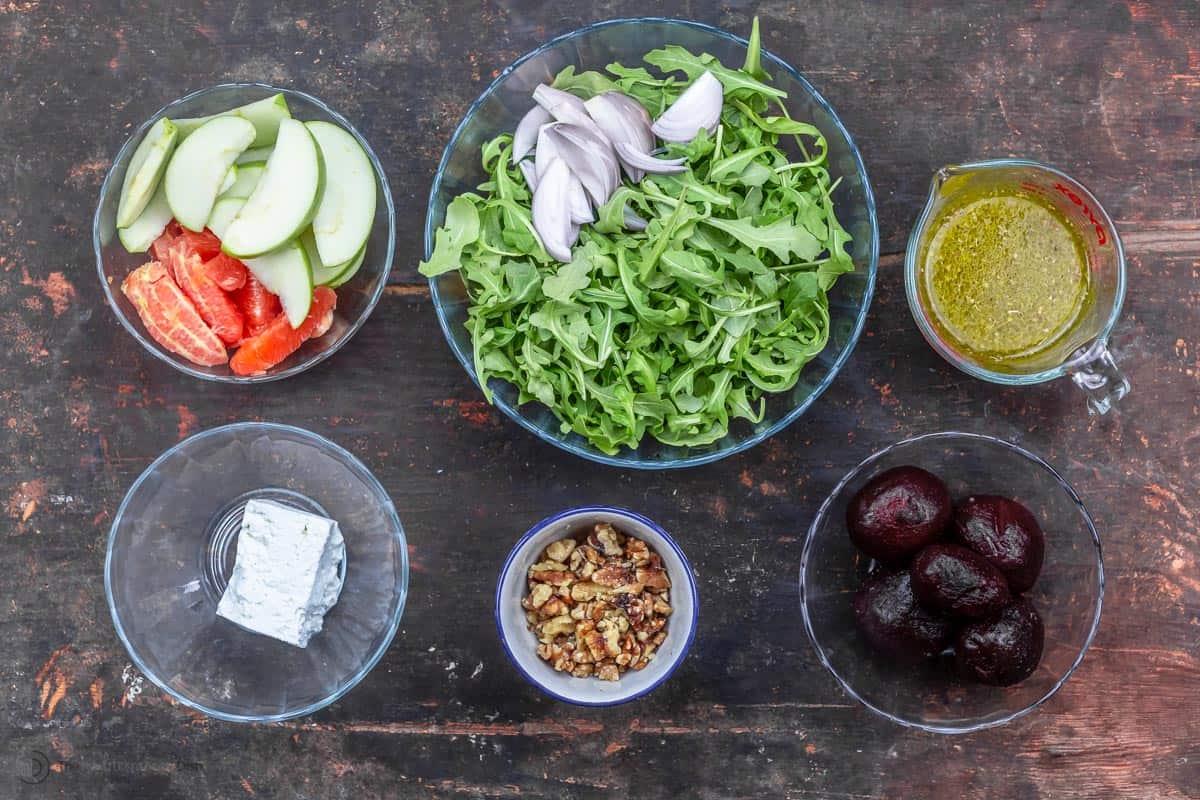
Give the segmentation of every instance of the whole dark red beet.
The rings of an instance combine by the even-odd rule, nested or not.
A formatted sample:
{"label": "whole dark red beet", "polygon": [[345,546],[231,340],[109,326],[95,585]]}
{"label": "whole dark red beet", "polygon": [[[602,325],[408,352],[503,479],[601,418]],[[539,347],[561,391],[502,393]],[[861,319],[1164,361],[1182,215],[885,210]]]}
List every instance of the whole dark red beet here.
{"label": "whole dark red beet", "polygon": [[979,554],[961,545],[936,542],[926,547],[914,558],[911,569],[913,591],[920,602],[931,609],[960,617],[981,618],[995,613],[1008,604],[1011,598],[1009,587],[1002,572]]}
{"label": "whole dark red beet", "polygon": [[1011,499],[994,495],[977,495],[969,497],[956,508],[954,515],[954,536],[965,545],[984,557],[1004,573],[1014,594],[1025,591],[1034,585],[1042,567],[1045,546],[1043,533],[1035,517],[1025,506]]}
{"label": "whole dark red beet", "polygon": [[847,524],[851,540],[865,554],[883,561],[897,562],[914,553],[940,536],[950,520],[952,509],[951,497],[945,484],[933,474],[914,466],[901,466],[883,472],[866,484],[851,500],[847,510]]}
{"label": "whole dark red beet", "polygon": [[992,617],[968,623],[959,633],[956,646],[956,664],[965,675],[986,684],[1008,686],[1021,682],[1034,672],[1042,657],[1044,645],[1044,626],[1039,614],[1029,600],[1023,598],[1017,600]]}
{"label": "whole dark red beet", "polygon": [[954,628],[950,621],[922,607],[913,594],[909,572],[902,571],[877,571],[866,578],[855,595],[853,605],[856,624],[860,632],[873,649],[886,656],[912,662],[933,657],[942,652],[953,636]]}

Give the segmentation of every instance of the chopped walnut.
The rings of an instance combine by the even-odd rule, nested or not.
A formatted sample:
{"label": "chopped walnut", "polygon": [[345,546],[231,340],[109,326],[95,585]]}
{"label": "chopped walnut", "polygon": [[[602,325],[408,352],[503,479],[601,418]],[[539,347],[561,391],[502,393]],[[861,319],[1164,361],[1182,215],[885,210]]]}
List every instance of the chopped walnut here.
{"label": "chopped walnut", "polygon": [[529,627],[538,638],[537,655],[555,668],[577,677],[595,677],[615,682],[626,669],[641,670],[651,661],[667,635],[667,617],[673,612],[668,598],[671,582],[659,556],[642,540],[624,534],[608,523],[599,523],[583,535],[556,540],[546,547],[540,561],[531,566],[527,575],[528,595],[521,601]]}

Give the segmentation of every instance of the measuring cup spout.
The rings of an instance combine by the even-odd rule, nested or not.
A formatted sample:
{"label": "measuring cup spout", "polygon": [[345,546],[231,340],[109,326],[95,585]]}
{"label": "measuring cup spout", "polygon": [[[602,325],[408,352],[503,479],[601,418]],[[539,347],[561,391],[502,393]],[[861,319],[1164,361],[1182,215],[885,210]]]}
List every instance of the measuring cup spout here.
{"label": "measuring cup spout", "polygon": [[1101,338],[1079,349],[1073,357],[1068,367],[1068,371],[1074,383],[1087,394],[1087,402],[1090,414],[1104,415],[1131,390],[1130,382],[1117,366],[1114,359],[1105,342]]}

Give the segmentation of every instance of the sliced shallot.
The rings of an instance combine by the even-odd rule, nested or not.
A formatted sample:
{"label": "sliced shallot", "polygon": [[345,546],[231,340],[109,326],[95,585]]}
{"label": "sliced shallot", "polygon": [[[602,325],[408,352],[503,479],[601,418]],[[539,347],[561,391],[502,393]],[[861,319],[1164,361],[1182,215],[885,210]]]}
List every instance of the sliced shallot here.
{"label": "sliced shallot", "polygon": [[653,132],[663,140],[676,143],[686,143],[691,141],[701,129],[713,134],[719,120],[723,104],[723,87],[719,80],[705,70],[659,118],[652,127]]}
{"label": "sliced shallot", "polygon": [[631,166],[652,174],[674,174],[686,172],[685,158],[665,159],[660,159],[639,151],[625,143],[619,143],[617,147],[617,153],[621,160]]}
{"label": "sliced shallot", "polygon": [[536,190],[538,182],[537,170],[534,162],[528,159],[526,159],[518,162],[518,166],[524,177],[531,193]]}
{"label": "sliced shallot", "polygon": [[571,258],[571,246],[574,241],[569,212],[569,196],[571,184],[571,173],[564,160],[556,158],[549,165],[540,179],[532,200],[532,219],[534,227],[547,253],[561,262],[569,262]]}
{"label": "sliced shallot", "polygon": [[541,105],[536,105],[523,116],[514,133],[512,148],[512,160],[514,164],[519,163],[533,148],[536,142],[540,128],[554,119]]}
{"label": "sliced shallot", "polygon": [[[642,152],[649,152],[654,146],[654,136],[651,130],[651,119],[643,106],[635,100],[619,92],[611,91],[594,96],[584,103],[587,112],[614,146],[624,143]],[[622,165],[631,180],[636,183],[642,179],[643,175],[641,170],[622,161]]]}
{"label": "sliced shallot", "polygon": [[533,94],[533,99],[557,121],[587,128],[601,138],[605,138],[603,132],[588,113],[583,100],[572,94],[549,86],[545,84],[539,84]]}
{"label": "sliced shallot", "polygon": [[629,230],[638,232],[646,230],[648,224],[646,220],[639,216],[633,209],[626,205],[623,211],[623,220],[625,228]]}

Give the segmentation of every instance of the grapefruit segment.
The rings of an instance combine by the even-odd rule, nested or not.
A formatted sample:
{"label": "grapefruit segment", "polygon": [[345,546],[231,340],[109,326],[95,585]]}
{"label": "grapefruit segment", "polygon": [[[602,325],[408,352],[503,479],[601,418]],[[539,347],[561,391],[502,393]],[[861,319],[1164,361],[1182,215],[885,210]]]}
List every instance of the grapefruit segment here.
{"label": "grapefruit segment", "polygon": [[179,286],[193,302],[201,318],[208,324],[219,339],[227,344],[237,344],[243,337],[243,318],[240,310],[229,295],[224,292],[206,273],[201,256],[193,249],[186,233],[169,246],[169,257],[174,277]]}
{"label": "grapefruit segment", "polygon": [[198,254],[202,260],[208,260],[221,253],[221,243],[219,239],[214,233],[207,229],[198,233],[182,228],[181,236],[188,244],[189,249],[194,253]]}
{"label": "grapefruit segment", "polygon": [[246,337],[251,338],[262,332],[281,311],[281,303],[277,296],[266,289],[248,269],[244,286],[235,293],[234,297],[242,312],[244,319]]}
{"label": "grapefruit segment", "polygon": [[227,292],[233,292],[245,286],[248,271],[242,262],[223,253],[219,253],[218,255],[205,261],[203,267],[205,274],[223,290]]}
{"label": "grapefruit segment", "polygon": [[230,361],[230,367],[235,374],[244,376],[262,374],[288,357],[323,327],[327,330],[332,321],[332,310],[336,304],[336,293],[327,287],[318,287],[314,293],[309,313],[298,329],[292,329],[285,313],[279,313],[261,333],[243,342]]}
{"label": "grapefruit segment", "polygon": [[171,277],[162,263],[153,260],[131,272],[122,283],[122,290],[136,310],[150,336],[167,349],[198,365],[213,366],[226,363],[228,359],[226,349],[215,333],[206,325],[193,304]]}
{"label": "grapefruit segment", "polygon": [[168,224],[161,235],[151,244],[150,253],[154,260],[166,265],[168,262],[168,249],[175,239],[179,237],[183,230],[181,225],[173,219]]}

